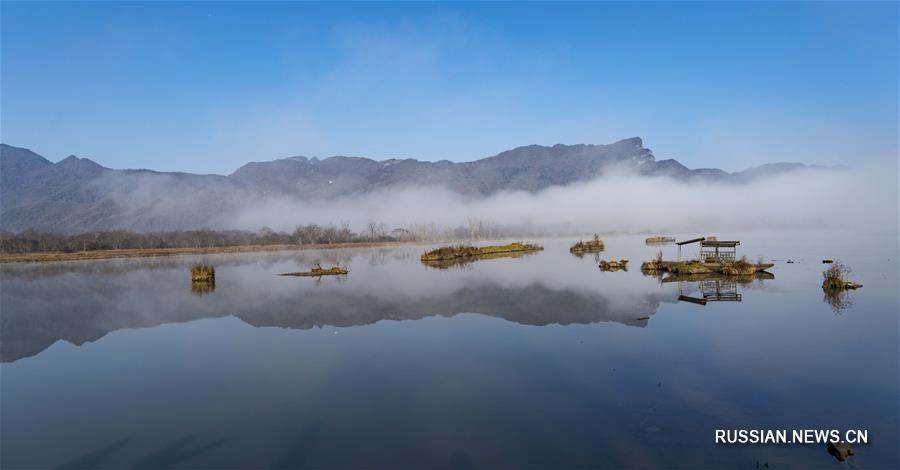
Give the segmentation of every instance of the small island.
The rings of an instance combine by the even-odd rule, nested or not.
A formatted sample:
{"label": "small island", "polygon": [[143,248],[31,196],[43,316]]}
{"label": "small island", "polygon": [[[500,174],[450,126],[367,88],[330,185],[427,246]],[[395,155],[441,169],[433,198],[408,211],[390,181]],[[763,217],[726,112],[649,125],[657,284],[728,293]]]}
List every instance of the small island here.
{"label": "small island", "polygon": [[279,274],[283,276],[312,277],[316,277],[332,275],[347,275],[349,270],[336,266],[328,268],[323,268],[317,263],[310,271],[294,272]]}
{"label": "small island", "polygon": [[645,244],[663,244],[675,242],[676,239],[674,237],[664,236],[659,235],[657,236],[652,236],[645,239]]}
{"label": "small island", "polygon": [[604,271],[610,271],[627,270],[628,259],[622,259],[617,261],[615,260],[608,261],[606,260],[601,260],[599,264],[599,268]]}
{"label": "small island", "polygon": [[191,269],[191,282],[215,282],[215,269],[211,266],[199,264],[195,264]]}
{"label": "small island", "polygon": [[422,255],[420,259],[425,263],[441,262],[481,257],[486,256],[503,254],[533,252],[543,250],[543,246],[539,245],[520,242],[515,242],[510,244],[504,245],[477,247],[466,245],[445,246],[430,251]]}
{"label": "small island", "polygon": [[[736,240],[728,241],[720,241],[712,237],[701,237],[678,242],[679,261],[664,261],[662,251],[659,251],[655,259],[642,263],[640,270],[651,273],[666,272],[683,275],[715,273],[731,276],[746,276],[761,272],[773,267],[774,263],[763,263],[762,258],[755,264],[747,260],[746,256],[737,257],[736,248],[741,242]],[[699,243],[700,247],[699,259],[681,261],[682,246]]]}
{"label": "small island", "polygon": [[849,281],[849,276],[852,270],[848,267],[839,261],[833,263],[823,273],[823,281],[822,288],[826,291],[854,290],[862,287],[864,285]]}
{"label": "small island", "polygon": [[199,264],[195,264],[191,269],[191,289],[193,294],[201,296],[215,291],[215,270],[213,266]]}
{"label": "small island", "polygon": [[585,242],[580,240],[570,247],[570,253],[579,254],[599,252],[604,250],[604,243],[595,233],[593,240]]}
{"label": "small island", "polygon": [[641,270],[645,272],[667,272],[675,274],[702,274],[715,273],[733,276],[739,276],[752,275],[756,273],[763,272],[775,265],[772,263],[753,263],[748,261],[745,257],[735,260],[708,261],[704,262],[699,260],[679,261],[664,261],[660,258],[642,263]]}

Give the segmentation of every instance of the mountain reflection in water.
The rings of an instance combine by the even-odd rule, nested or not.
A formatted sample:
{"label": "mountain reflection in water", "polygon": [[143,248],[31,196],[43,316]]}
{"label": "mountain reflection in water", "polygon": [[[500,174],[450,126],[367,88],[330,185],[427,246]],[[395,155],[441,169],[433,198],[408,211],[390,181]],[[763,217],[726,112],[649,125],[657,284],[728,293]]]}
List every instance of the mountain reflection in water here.
{"label": "mountain reflection in water", "polygon": [[[187,267],[192,259],[164,258],[6,267],[3,273],[4,312],[0,334],[0,362],[10,362],[37,354],[61,340],[77,345],[98,340],[113,331],[233,315],[251,326],[302,329],[327,326],[348,327],[371,324],[384,320],[415,320],[436,315],[448,317],[461,313],[477,313],[525,325],[578,324],[609,322],[644,328],[663,302],[692,299],[685,291],[709,289],[722,282],[748,283],[773,278],[768,272],[734,279],[712,274],[658,277],[659,283],[633,282],[630,278],[606,277],[590,265],[590,256],[583,263],[567,254],[544,256],[549,269],[526,272],[509,271],[516,264],[496,264],[544,255],[540,253],[517,253],[445,265],[451,277],[425,278],[415,270],[434,266],[417,266],[418,248],[408,248],[205,256],[203,260],[214,260],[218,270],[218,284],[202,285],[188,282]],[[358,262],[347,278],[275,279],[285,264],[303,269],[316,263],[349,265],[354,259]],[[708,292],[697,303],[714,299]],[[572,272],[572,262],[585,272]],[[193,296],[181,295],[188,285]]]}
{"label": "mountain reflection in water", "polygon": [[[484,260],[451,269],[433,269],[419,262],[428,247],[241,254],[0,266],[0,351],[2,357],[0,453],[4,468],[480,468],[717,467],[824,468],[837,462],[820,446],[716,446],[712,438],[714,429],[868,429],[872,444],[858,447],[848,462],[863,468],[897,468],[898,372],[896,237],[849,239],[835,234],[811,234],[799,249],[794,235],[754,235],[740,238],[747,257],[794,258],[795,264],[778,263],[772,276],[752,278],[644,276],[639,270],[603,272],[591,256],[571,256],[571,239],[538,240],[546,249],[531,256]],[[836,316],[821,290],[821,258],[841,258],[866,287],[853,293],[853,303]],[[645,245],[643,237],[607,237],[603,259],[651,260],[661,247]],[[285,278],[278,273],[306,270],[314,264],[347,266],[350,274],[336,278]],[[194,262],[216,267],[216,288],[194,292],[189,278]],[[705,307],[679,301],[680,296],[704,299]],[[852,380],[835,380],[837,370],[852,375]],[[847,406],[847,398],[860,394],[866,398]],[[674,256],[674,247],[663,247],[666,256]]]}
{"label": "mountain reflection in water", "polygon": [[[371,285],[358,270],[352,270],[349,279],[364,282],[364,287],[353,286],[341,279],[276,279],[270,269],[258,272],[259,264],[248,261],[242,264],[231,261],[218,264],[218,286],[198,291],[197,286],[188,283],[184,263],[171,260],[146,268],[132,262],[132,269],[114,264],[106,270],[95,265],[76,267],[70,272],[54,272],[59,266],[51,266],[51,272],[37,283],[23,283],[7,288],[16,290],[17,295],[9,299],[9,308],[2,317],[2,362],[9,362],[37,354],[60,339],[78,345],[94,341],[115,330],[146,327],[232,315],[251,325],[301,329],[326,326],[347,327],[370,324],[384,320],[415,320],[430,316],[453,316],[460,313],[478,313],[525,325],[576,324],[615,322],[631,326],[645,327],[648,321],[637,319],[653,315],[663,301],[674,301],[677,296],[672,289],[654,289],[626,293],[546,283],[539,279],[526,279],[511,285],[495,279],[468,280],[466,271],[449,281],[427,286],[419,292],[410,292],[402,282]],[[54,303],[39,292],[51,292],[55,298],[68,300]],[[374,266],[384,266],[385,259],[370,257]],[[178,295],[189,286],[195,298]],[[202,303],[196,301],[196,294],[204,294]],[[275,283],[289,288],[271,289]]]}

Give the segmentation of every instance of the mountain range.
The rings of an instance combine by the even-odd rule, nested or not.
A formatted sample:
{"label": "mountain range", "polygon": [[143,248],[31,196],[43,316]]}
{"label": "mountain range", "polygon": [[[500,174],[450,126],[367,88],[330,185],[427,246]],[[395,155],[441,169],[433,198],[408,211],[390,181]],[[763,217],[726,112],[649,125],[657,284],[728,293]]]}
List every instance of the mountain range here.
{"label": "mountain range", "polygon": [[321,159],[300,156],[245,164],[228,176],[142,170],[115,170],[73,155],[55,163],[27,149],[0,144],[0,230],[15,232],[30,229],[70,233],[97,229],[166,230],[201,228],[222,228],[222,215],[247,202],[288,196],[300,200],[331,199],[399,187],[442,187],[470,197],[488,196],[501,191],[535,191],[592,180],[615,169],[625,169],[644,176],[665,176],[684,181],[713,181],[725,184],[741,184],[765,177],[811,167],[798,163],[774,163],[732,173],[717,169],[689,169],[674,159],[658,160],[637,136],[605,145],[531,145],[508,150],[491,157],[469,162],[438,161],[434,162],[405,159],[374,160],[369,158],[338,156]]}

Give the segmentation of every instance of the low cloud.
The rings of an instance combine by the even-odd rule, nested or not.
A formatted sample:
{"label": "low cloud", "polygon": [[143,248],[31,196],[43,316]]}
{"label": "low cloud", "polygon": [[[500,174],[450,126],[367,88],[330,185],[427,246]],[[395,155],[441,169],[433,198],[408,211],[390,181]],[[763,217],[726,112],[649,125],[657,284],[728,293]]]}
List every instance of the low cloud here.
{"label": "low cloud", "polygon": [[220,222],[229,228],[257,229],[265,225],[278,230],[290,230],[299,224],[349,222],[354,230],[362,230],[368,222],[384,223],[392,228],[431,224],[448,227],[464,226],[477,221],[515,230],[523,234],[586,233],[690,232],[720,230],[798,229],[821,228],[854,228],[870,231],[897,231],[898,201],[896,174],[872,169],[841,170],[829,169],[804,169],[743,184],[705,183],[688,183],[666,177],[642,177],[626,172],[613,172],[590,182],[550,188],[536,193],[509,191],[482,198],[467,197],[441,188],[409,188],[382,190],[362,196],[353,196],[327,201],[301,201],[288,197],[246,202],[238,212],[224,217]]}

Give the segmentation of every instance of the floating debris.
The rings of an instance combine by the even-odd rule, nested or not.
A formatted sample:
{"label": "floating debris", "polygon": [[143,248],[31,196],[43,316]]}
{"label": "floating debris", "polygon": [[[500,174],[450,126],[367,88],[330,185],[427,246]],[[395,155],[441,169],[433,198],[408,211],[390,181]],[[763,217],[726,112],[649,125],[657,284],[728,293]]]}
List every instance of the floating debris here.
{"label": "floating debris", "polygon": [[829,264],[834,263],[834,260],[832,259],[823,259],[822,262],[824,264]]}
{"label": "floating debris", "polygon": [[570,249],[570,253],[577,254],[599,252],[604,250],[604,243],[595,233],[593,240],[585,242],[583,241],[579,241],[573,245]]}
{"label": "floating debris", "polygon": [[279,274],[282,276],[314,277],[330,275],[347,275],[349,270],[336,266],[329,268],[323,268],[317,263],[310,271],[294,272]]}
{"label": "floating debris", "polygon": [[438,248],[422,255],[420,259],[425,263],[457,260],[462,259],[476,259],[483,256],[490,255],[539,251],[543,250],[543,246],[519,242],[515,242],[507,245],[477,247],[466,245],[447,246]]}
{"label": "floating debris", "polygon": [[637,320],[641,321],[648,320],[651,318],[648,316],[641,316],[643,317],[638,317]]}
{"label": "floating debris", "polygon": [[600,269],[604,271],[610,271],[627,270],[628,259],[622,259],[617,261],[614,260],[610,261],[605,260],[601,260],[599,264]]}

